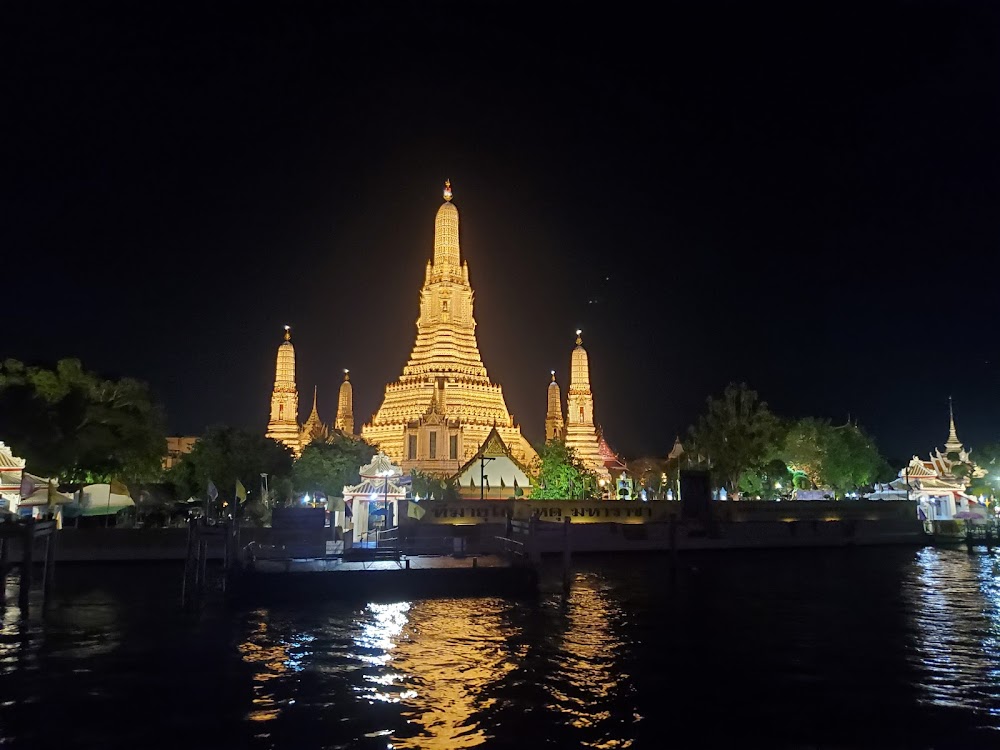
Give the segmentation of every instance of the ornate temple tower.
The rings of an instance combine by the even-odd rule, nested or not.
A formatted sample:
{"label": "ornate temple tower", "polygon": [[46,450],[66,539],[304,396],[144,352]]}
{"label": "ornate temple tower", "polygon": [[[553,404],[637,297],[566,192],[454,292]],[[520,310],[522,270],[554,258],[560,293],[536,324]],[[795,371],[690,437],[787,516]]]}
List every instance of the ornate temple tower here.
{"label": "ornate temple tower", "polygon": [[952,400],[949,396],[949,416],[950,420],[949,429],[949,435],[945,445],[945,456],[951,453],[962,454],[963,450],[963,445],[958,437],[954,417]]}
{"label": "ornate temple tower", "polygon": [[290,448],[297,456],[301,449],[299,428],[297,416],[298,412],[298,397],[295,378],[295,351],[290,339],[290,326],[286,325],[283,343],[278,348],[276,363],[276,373],[272,394],[270,416],[266,436],[282,443]]}
{"label": "ornate temple tower", "polygon": [[482,446],[494,425],[516,459],[529,464],[536,456],[506,407],[501,387],[491,383],[478,351],[473,313],[473,295],[467,263],[461,260],[459,238],[459,217],[449,181],[445,183],[444,200],[435,217],[433,261],[428,261],[421,293],[416,342],[400,379],[386,387],[384,400],[371,422],[363,427],[361,434],[407,470],[413,468],[440,475],[453,475]]}
{"label": "ornate temple tower", "polygon": [[322,441],[327,440],[329,434],[328,427],[323,423],[318,414],[317,401],[318,387],[314,386],[314,399],[311,412],[305,423],[303,425],[300,432],[300,452],[310,443],[317,440]]}
{"label": "ornate temple tower", "polygon": [[593,418],[593,398],[589,381],[589,362],[587,353],[582,344],[581,331],[577,330],[576,348],[572,351],[570,384],[567,396],[567,415],[565,425],[565,440],[567,447],[572,448],[576,455],[587,468],[595,472],[599,478],[610,478],[600,451],[599,440]]}
{"label": "ornate temple tower", "polygon": [[349,376],[349,369],[344,369],[344,379],[340,387],[337,411],[334,428],[345,434],[353,436],[354,432],[353,397],[353,391]]}
{"label": "ornate temple tower", "polygon": [[545,438],[547,442],[553,440],[562,439],[564,435],[564,423],[562,413],[561,391],[556,380],[555,371],[551,370],[551,381],[548,387],[547,410],[545,421]]}

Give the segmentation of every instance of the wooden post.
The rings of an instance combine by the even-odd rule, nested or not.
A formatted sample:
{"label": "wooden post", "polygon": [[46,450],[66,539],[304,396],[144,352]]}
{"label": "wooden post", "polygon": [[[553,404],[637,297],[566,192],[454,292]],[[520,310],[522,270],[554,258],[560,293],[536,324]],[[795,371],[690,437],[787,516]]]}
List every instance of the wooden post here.
{"label": "wooden post", "polygon": [[4,593],[6,586],[6,579],[8,572],[11,541],[12,537],[6,536],[0,536],[0,607],[3,603]]}
{"label": "wooden post", "polygon": [[195,519],[190,519],[188,523],[188,536],[182,586],[182,594],[181,601],[182,607],[187,607],[192,596],[193,580],[193,565],[195,530]]}
{"label": "wooden post", "polygon": [[563,569],[563,589],[564,593],[568,593],[570,588],[571,576],[571,517],[568,516],[564,518],[563,529],[563,553],[562,557]]}
{"label": "wooden post", "polygon": [[20,578],[19,605],[22,610],[22,616],[26,616],[29,603],[29,595],[32,582],[32,573],[36,522],[34,518],[28,518],[24,532]]}
{"label": "wooden post", "polygon": [[57,539],[54,526],[50,530],[46,538],[46,556],[43,577],[43,608],[48,606],[50,591],[54,579],[56,547]]}
{"label": "wooden post", "polygon": [[200,597],[206,586],[207,547],[208,543],[207,539],[199,539],[198,546],[197,576],[198,580],[196,589]]}
{"label": "wooden post", "polygon": [[534,515],[529,519],[528,526],[528,537],[527,542],[529,559],[532,564],[539,564],[541,556],[538,540],[538,518]]}

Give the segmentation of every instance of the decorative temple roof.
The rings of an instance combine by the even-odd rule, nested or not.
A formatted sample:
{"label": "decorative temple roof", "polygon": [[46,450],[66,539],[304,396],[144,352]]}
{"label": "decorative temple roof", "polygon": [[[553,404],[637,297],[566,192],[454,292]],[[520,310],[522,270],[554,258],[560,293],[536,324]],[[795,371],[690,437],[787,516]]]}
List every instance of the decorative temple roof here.
{"label": "decorative temple roof", "polygon": [[453,478],[461,494],[466,497],[481,497],[495,499],[505,499],[513,492],[515,497],[529,495],[532,485],[528,468],[514,456],[495,427],[489,434],[474,456],[463,465]]}
{"label": "decorative temple roof", "polygon": [[360,468],[359,473],[364,478],[370,478],[390,476],[391,477],[398,477],[402,475],[402,470],[398,465],[394,464],[386,454],[380,452],[373,457],[372,461]]}
{"label": "decorative temple roof", "polygon": [[564,424],[562,409],[561,391],[556,379],[555,370],[551,370],[551,381],[548,386],[547,393],[547,408],[545,420],[545,426],[546,440],[549,441],[563,438]]}
{"label": "decorative temple roof", "polygon": [[18,472],[23,470],[26,463],[25,459],[14,456],[11,449],[4,443],[0,441],[0,471],[7,472]]}
{"label": "decorative temple roof", "polygon": [[611,479],[600,451],[600,442],[594,422],[594,402],[589,380],[589,361],[587,352],[582,345],[582,331],[578,329],[576,333],[576,345],[571,356],[571,376],[569,389],[567,393],[567,412],[565,422],[565,442],[567,447],[572,449],[577,458],[589,469],[605,479]]}
{"label": "decorative temple roof", "polygon": [[290,325],[284,325],[284,341],[279,345],[276,358],[274,386],[272,392],[270,414],[266,433],[266,437],[276,440],[289,448],[297,455],[301,452],[302,442],[298,421],[298,396],[295,378],[295,350],[291,340]]}
{"label": "decorative temple roof", "polygon": [[957,453],[960,454],[963,452],[963,446],[957,435],[954,417],[952,398],[949,396],[949,435],[945,445],[945,454]]}
{"label": "decorative temple roof", "polygon": [[314,385],[314,399],[311,412],[305,423],[303,424],[301,432],[301,443],[303,447],[310,442],[318,440],[326,440],[328,436],[328,429],[318,416],[317,401],[318,387]]}
{"label": "decorative temple roof", "polygon": [[354,434],[353,395],[353,388],[351,383],[348,369],[344,369],[344,378],[339,391],[337,411],[334,428],[350,436]]}

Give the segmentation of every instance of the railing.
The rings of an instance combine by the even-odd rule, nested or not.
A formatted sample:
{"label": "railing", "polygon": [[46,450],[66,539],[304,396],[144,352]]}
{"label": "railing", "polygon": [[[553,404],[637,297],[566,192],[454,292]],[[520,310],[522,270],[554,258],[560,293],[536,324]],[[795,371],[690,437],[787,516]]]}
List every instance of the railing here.
{"label": "railing", "polygon": [[497,553],[511,561],[517,563],[522,563],[527,561],[528,557],[525,543],[508,537],[494,537],[494,541],[497,546]]}

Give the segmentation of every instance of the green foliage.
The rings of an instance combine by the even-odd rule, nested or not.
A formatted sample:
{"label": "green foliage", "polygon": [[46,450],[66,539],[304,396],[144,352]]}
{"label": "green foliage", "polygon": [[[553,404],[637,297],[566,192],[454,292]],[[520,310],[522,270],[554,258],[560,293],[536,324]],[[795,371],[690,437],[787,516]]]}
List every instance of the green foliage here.
{"label": "green foliage", "polygon": [[340,433],[335,433],[330,441],[315,441],[306,446],[292,468],[292,485],[296,494],[322,492],[329,497],[341,497],[345,486],[356,484],[360,481],[359,468],[370,462],[376,453],[376,448],[363,439],[346,436]]}
{"label": "green foliage", "polygon": [[779,423],[764,401],[760,401],[756,392],[747,388],[745,384],[729,384],[720,398],[708,397],[707,410],[690,430],[693,445],[691,449],[708,457],[713,470],[731,493],[738,491],[743,475],[762,466],[773,451],[781,432]]}
{"label": "green foliage", "polygon": [[562,440],[553,440],[537,448],[538,460],[532,468],[534,476],[534,488],[531,495],[532,499],[595,499],[600,497],[600,489],[596,475],[585,467],[576,456],[573,450],[568,448]]}
{"label": "green foliage", "polygon": [[867,486],[879,481],[888,481],[893,477],[894,473],[878,450],[873,438],[857,425],[850,424],[829,429],[825,439],[824,454],[820,474],[822,485],[832,488],[841,493]]}
{"label": "green foliage", "polygon": [[57,477],[66,482],[109,481],[113,476],[130,482],[151,481],[158,477],[166,449],[163,412],[153,401],[147,385],[134,379],[107,380],[84,370],[78,359],[61,359],[54,369],[27,366],[16,360],[7,359],[0,367],[0,413],[4,428],[4,437],[16,454],[26,459],[29,470],[33,473]]}
{"label": "green foliage", "polygon": [[[290,450],[278,442],[254,432],[223,426],[217,426],[208,429],[203,437],[196,442],[191,452],[183,455],[177,465],[167,473],[167,480],[175,486],[178,498],[207,498],[208,481],[214,482],[219,494],[217,511],[224,501],[234,507],[236,480],[240,480],[249,493],[248,503],[260,494],[261,473],[268,474],[272,495],[277,495],[277,489],[281,487],[280,478],[289,476],[292,469],[292,455]],[[286,496],[276,496],[276,500],[285,500]]]}
{"label": "green foliage", "polygon": [[438,500],[454,500],[459,499],[459,491],[454,479],[445,479],[416,470],[411,470],[411,491],[413,495],[425,499],[432,496]]}

